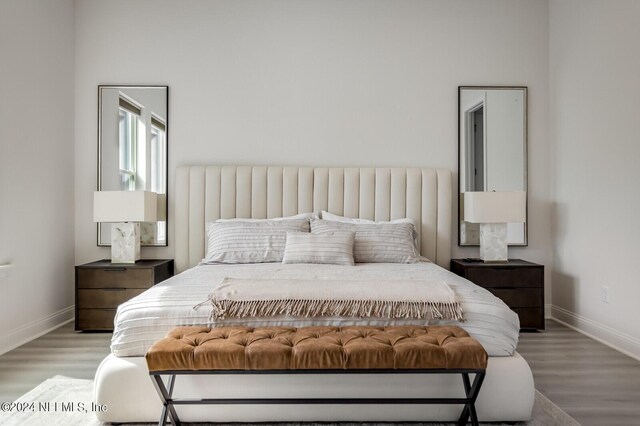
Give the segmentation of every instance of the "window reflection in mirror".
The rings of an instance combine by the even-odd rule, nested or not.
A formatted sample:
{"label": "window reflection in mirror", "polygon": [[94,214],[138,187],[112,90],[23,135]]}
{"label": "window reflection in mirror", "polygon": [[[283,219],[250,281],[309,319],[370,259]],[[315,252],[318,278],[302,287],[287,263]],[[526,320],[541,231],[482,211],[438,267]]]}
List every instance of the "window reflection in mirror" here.
{"label": "window reflection in mirror", "polygon": [[121,185],[120,190],[135,190],[136,176],[136,160],[137,138],[137,124],[140,119],[140,109],[134,111],[133,107],[127,107],[122,105],[130,105],[124,99],[120,98],[119,119],[119,164]]}
{"label": "window reflection in mirror", "polygon": [[[144,190],[166,195],[167,182],[167,146],[168,88],[164,86],[99,86],[99,165],[98,190]],[[141,245],[167,245],[166,221],[141,224]],[[98,224],[98,245],[110,245],[110,226]],[[166,196],[161,208],[161,218],[166,216]]]}

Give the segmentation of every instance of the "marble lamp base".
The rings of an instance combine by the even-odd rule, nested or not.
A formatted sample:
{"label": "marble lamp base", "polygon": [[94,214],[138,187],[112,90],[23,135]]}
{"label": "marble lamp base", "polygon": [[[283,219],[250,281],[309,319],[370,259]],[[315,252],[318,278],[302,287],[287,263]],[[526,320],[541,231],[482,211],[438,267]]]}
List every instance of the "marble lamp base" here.
{"label": "marble lamp base", "polygon": [[480,259],[486,262],[507,262],[508,258],[507,223],[482,223],[480,226]]}
{"label": "marble lamp base", "polygon": [[111,231],[111,263],[134,263],[140,259],[140,224],[131,222],[123,222],[121,223],[113,223]]}

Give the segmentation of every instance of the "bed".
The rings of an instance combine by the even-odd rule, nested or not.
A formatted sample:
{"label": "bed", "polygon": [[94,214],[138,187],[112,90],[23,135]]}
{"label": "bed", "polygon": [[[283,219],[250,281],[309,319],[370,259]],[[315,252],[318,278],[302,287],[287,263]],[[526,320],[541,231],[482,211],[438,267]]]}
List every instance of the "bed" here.
{"label": "bed", "polygon": [[[109,407],[97,417],[104,422],[140,422],[157,421],[161,405],[148,374],[143,356],[152,343],[177,325],[209,324],[211,308],[205,304],[196,310],[192,307],[206,299],[216,282],[226,276],[250,278],[265,276],[292,279],[328,279],[349,276],[365,279],[380,277],[443,279],[454,290],[465,312],[465,321],[459,324],[481,343],[490,356],[486,379],[477,403],[480,421],[519,421],[530,419],[534,398],[533,378],[527,362],[515,351],[519,326],[517,316],[502,302],[487,291],[448,271],[451,247],[451,176],[447,170],[410,168],[334,168],[223,166],[184,166],[177,169],[174,208],[176,268],[179,274],[120,306],[116,318],[111,352],[97,369],[94,393],[94,400]],[[275,263],[239,265],[199,265],[205,254],[205,222],[223,218],[272,218],[322,210],[345,216],[375,220],[389,220],[408,217],[416,224],[418,244],[423,260],[413,264],[358,264],[352,267],[333,265],[286,265]],[[462,387],[456,377],[407,375],[394,376],[358,375],[351,377],[331,375],[188,377],[176,384],[175,395],[196,394],[206,397],[315,397],[328,396],[400,397],[462,395]],[[179,414],[184,421],[250,422],[281,421],[453,421],[460,414],[456,406],[382,406],[298,406],[292,407],[252,406],[185,407]],[[260,326],[351,325],[448,324],[453,320],[391,320],[336,317],[305,318],[281,317],[218,320],[213,324]]]}

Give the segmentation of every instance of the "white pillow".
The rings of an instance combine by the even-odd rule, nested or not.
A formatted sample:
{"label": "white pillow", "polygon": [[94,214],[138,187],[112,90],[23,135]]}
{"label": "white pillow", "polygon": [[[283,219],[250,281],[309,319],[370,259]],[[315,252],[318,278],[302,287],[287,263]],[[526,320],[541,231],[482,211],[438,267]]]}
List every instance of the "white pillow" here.
{"label": "white pillow", "polygon": [[281,262],[284,254],[287,232],[309,232],[309,219],[280,219],[273,220],[245,221],[247,220],[218,221],[209,223],[207,227],[207,253],[202,263],[256,263]]}
{"label": "white pillow", "polygon": [[317,219],[311,219],[311,230],[312,234],[324,235],[338,233],[351,232],[355,233],[353,254],[355,263],[415,263],[419,261],[419,256],[413,242],[413,225],[407,222],[403,223],[376,223],[372,224],[366,223],[361,224],[332,221]]}
{"label": "white pillow", "polygon": [[297,232],[288,232],[287,235],[285,251],[282,263],[288,264],[299,263],[325,264],[348,265],[354,265],[353,251],[354,241],[354,233],[350,232],[321,235]]}
{"label": "white pillow", "polygon": [[351,218],[330,213],[322,209],[320,219],[333,221],[346,223],[361,224],[377,224],[400,223],[409,223],[413,225],[413,243],[416,250],[419,253],[420,250],[418,238],[418,233],[413,219],[407,218],[396,219],[391,221],[376,221],[367,219],[357,218]]}

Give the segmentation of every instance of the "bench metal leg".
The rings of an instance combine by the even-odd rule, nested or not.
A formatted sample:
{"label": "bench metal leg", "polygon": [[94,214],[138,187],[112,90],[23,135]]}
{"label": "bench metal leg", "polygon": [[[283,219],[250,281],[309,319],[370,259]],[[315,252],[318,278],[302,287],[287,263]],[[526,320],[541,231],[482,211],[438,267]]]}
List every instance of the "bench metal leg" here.
{"label": "bench metal leg", "polygon": [[[458,426],[462,426],[466,425],[469,417],[469,413],[470,409],[469,404],[465,404],[462,412],[460,417],[458,421]],[[465,394],[468,398],[471,386],[468,375],[463,373],[462,376],[463,383],[465,391]]]}
{"label": "bench metal leg", "polygon": [[466,425],[469,418],[470,417],[472,425],[478,426],[479,424],[475,407],[475,403],[481,386],[484,379],[484,373],[476,373],[473,384],[471,385],[468,373],[462,373],[462,377],[466,395],[468,402],[464,407],[461,415],[458,421],[458,425],[462,426]]}
{"label": "bench metal leg", "polygon": [[[459,404],[465,406],[457,422],[458,426],[465,426],[470,418],[473,426],[479,426],[475,405],[477,398],[485,376],[485,370],[455,371],[455,374],[461,374],[465,392],[465,398],[274,398],[247,399],[239,398],[228,399],[188,398],[173,398],[174,385],[177,374],[243,374],[248,372],[244,370],[222,370],[213,372],[208,370],[190,372],[174,371],[151,372],[152,380],[163,405],[163,408],[159,422],[159,426],[166,426],[168,417],[173,425],[177,426],[182,425],[175,410],[175,405],[244,404]],[[285,371],[276,370],[274,371],[252,371],[248,374],[286,374]],[[448,371],[434,370],[421,370],[417,371],[426,374],[444,374]],[[321,374],[326,372],[319,370],[301,370],[300,374]],[[169,376],[168,389],[162,379],[161,372]],[[360,370],[353,372],[336,371],[332,370],[326,373],[355,374]],[[396,371],[385,371],[380,374],[397,374]],[[472,384],[470,380],[469,374],[475,374]]]}
{"label": "bench metal leg", "polygon": [[153,382],[163,405],[163,408],[159,422],[159,426],[165,426],[167,423],[167,414],[174,426],[180,426],[181,424],[174,407],[172,397],[176,375],[170,375],[169,382],[169,389],[167,389],[160,374],[153,374]]}

